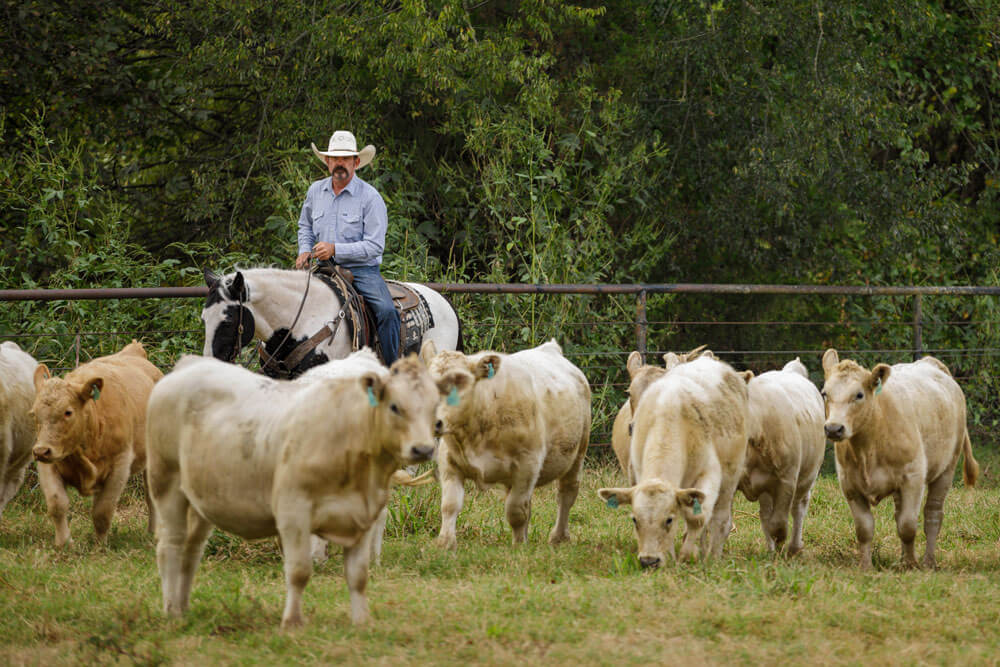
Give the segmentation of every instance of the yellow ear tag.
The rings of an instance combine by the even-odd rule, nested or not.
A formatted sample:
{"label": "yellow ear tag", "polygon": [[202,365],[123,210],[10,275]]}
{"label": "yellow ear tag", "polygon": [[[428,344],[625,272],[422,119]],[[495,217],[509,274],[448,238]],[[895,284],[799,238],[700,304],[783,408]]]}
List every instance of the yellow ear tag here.
{"label": "yellow ear tag", "polygon": [[446,403],[450,406],[455,406],[459,404],[459,397],[456,386],[453,386],[450,392],[447,397]]}
{"label": "yellow ear tag", "polygon": [[617,498],[617,496],[612,496],[608,497],[606,502],[607,506],[615,510],[619,505]]}
{"label": "yellow ear tag", "polygon": [[98,399],[100,395],[100,390],[97,386],[96,384],[91,386],[93,387],[92,388],[91,395],[94,401],[98,400]]}
{"label": "yellow ear tag", "polygon": [[367,389],[367,393],[370,405],[374,407],[378,405],[378,402],[374,394],[372,387],[369,386]]}
{"label": "yellow ear tag", "polygon": [[702,509],[700,501],[695,497],[693,504],[693,514],[697,516],[702,513]]}

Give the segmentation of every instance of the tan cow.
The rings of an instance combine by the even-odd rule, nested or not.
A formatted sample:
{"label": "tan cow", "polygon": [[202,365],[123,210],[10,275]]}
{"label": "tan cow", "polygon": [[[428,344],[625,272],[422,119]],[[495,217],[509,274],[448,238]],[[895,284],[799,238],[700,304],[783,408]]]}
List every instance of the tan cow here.
{"label": "tan cow", "polygon": [[[62,378],[52,377],[44,363],[37,366],[34,377],[36,395],[33,408],[38,431],[33,453],[37,461],[40,484],[44,493],[49,515],[55,526],[55,547],[61,547],[71,541],[67,515],[68,505],[67,486],[76,488],[82,496],[95,495],[92,513],[97,542],[105,543],[117,502],[130,476],[144,472],[146,459],[145,436],[146,402],[155,382],[163,375],[148,359],[141,343],[134,340],[119,352],[84,363]],[[147,490],[147,504],[150,510],[149,527],[152,532],[155,521]]]}
{"label": "tan cow", "polygon": [[638,351],[632,351],[628,357],[626,367],[630,375],[629,398],[624,402],[614,420],[612,432],[612,448],[630,484],[634,484],[635,480],[629,469],[631,422],[634,408],[646,387],[654,380],[660,377],[669,369],[681,363],[685,363],[704,355],[714,358],[714,354],[703,345],[683,354],[679,355],[669,351],[663,355],[664,367],[646,365],[643,360],[643,355]]}
{"label": "tan cow", "polygon": [[0,514],[24,481],[25,471],[31,459],[31,449],[35,439],[35,424],[30,412],[35,394],[33,376],[38,362],[16,344],[8,341],[0,344]]}
{"label": "tan cow", "polygon": [[464,481],[471,478],[481,487],[498,483],[507,488],[505,511],[515,545],[527,540],[532,490],[558,479],[558,514],[548,540],[553,544],[569,540],[568,515],[579,491],[579,477],[589,440],[591,419],[589,383],[583,373],[563,356],[560,346],[553,340],[537,347],[510,354],[486,351],[471,355],[450,351],[437,352],[433,343],[425,343],[420,353],[439,385],[455,388],[440,410],[444,426],[437,459],[442,489],[442,525],[436,544],[446,548],[456,547],[456,521],[464,501]]}
{"label": "tan cow", "polygon": [[790,557],[803,549],[802,531],[812,489],[823,461],[825,446],[823,401],[818,390],[809,379],[805,366],[797,358],[785,364],[781,371],[769,371],[755,377],[752,371],[745,371],[749,395],[748,448],[744,470],[739,487],[749,501],[759,501],[759,517],[769,551],[780,552],[787,537],[787,524],[790,510],[793,518],[793,529],[787,552]]}
{"label": "tan cow", "polygon": [[369,619],[366,589],[370,554],[378,519],[388,501],[390,482],[400,466],[427,460],[434,454],[435,412],[441,394],[424,367],[413,355],[396,361],[388,371],[291,382],[271,380],[234,365],[203,357],[185,357],[155,388],[149,400],[148,439],[150,490],[159,516],[157,556],[166,614],[179,615],[187,610],[194,575],[213,526],[248,539],[279,535],[282,543],[287,597],[282,619],[283,628],[303,624],[302,593],[312,574],[310,535],[317,535],[344,548],[345,575],[350,593],[352,622],[361,623]]}
{"label": "tan cow", "polygon": [[602,488],[597,492],[610,506],[631,505],[638,540],[640,564],[644,567],[658,567],[665,562],[667,553],[674,557],[674,536],[677,525],[684,520],[687,530],[680,554],[681,559],[697,558],[700,541],[708,553],[719,555],[732,526],[732,502],[742,471],[746,449],[746,424],[748,417],[747,387],[744,379],[726,364],[707,354],[686,363],[677,364],[649,385],[642,394],[634,415],[630,460],[637,482],[629,488]]}
{"label": "tan cow", "polygon": [[973,456],[966,423],[966,404],[963,392],[944,363],[928,355],[917,362],[888,365],[881,363],[869,371],[851,360],[840,360],[836,349],[828,349],[823,356],[825,383],[822,393],[826,406],[825,434],[834,441],[838,478],[854,518],[861,568],[870,570],[874,521],[871,509],[887,496],[894,498],[897,530],[901,540],[903,564],[909,567],[917,566],[914,544],[921,501],[926,486],[927,496],[924,508],[924,529],[927,543],[922,565],[931,568],[936,567],[934,551],[943,516],[943,503],[950,488],[959,457],[964,453],[964,482],[973,487],[979,473],[979,467]]}

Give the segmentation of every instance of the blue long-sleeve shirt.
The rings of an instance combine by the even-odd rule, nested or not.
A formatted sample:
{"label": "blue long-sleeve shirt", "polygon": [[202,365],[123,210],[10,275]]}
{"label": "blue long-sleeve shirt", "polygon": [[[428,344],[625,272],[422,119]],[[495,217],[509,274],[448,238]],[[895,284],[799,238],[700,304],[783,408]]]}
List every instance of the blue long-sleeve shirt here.
{"label": "blue long-sleeve shirt", "polygon": [[344,266],[376,266],[381,265],[387,227],[387,210],[383,199],[376,189],[355,174],[339,195],[334,196],[330,177],[313,182],[308,189],[298,223],[298,244],[299,254],[311,251],[316,242],[326,242],[335,244],[335,261]]}

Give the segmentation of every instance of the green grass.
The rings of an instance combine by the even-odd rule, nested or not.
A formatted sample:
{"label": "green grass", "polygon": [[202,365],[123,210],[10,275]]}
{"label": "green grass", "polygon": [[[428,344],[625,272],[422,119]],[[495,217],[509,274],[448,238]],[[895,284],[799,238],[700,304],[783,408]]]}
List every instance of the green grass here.
{"label": "green grass", "polygon": [[437,485],[394,492],[381,567],[372,569],[368,590],[374,623],[361,629],[351,626],[340,549],[316,572],[305,593],[306,628],[288,634],[278,630],[285,592],[276,540],[248,542],[220,533],[213,534],[195,583],[189,615],[180,620],[163,617],[153,540],[146,532],[141,489],[133,482],[118,513],[107,549],[94,546],[88,500],[71,495],[74,545],[64,552],[53,551],[51,527],[33,474],[0,520],[0,664],[213,664],[337,663],[440,664],[536,662],[602,664],[641,663],[757,664],[780,660],[826,664],[995,663],[1000,652],[1000,458],[994,445],[983,444],[976,452],[984,471],[977,489],[954,488],[948,497],[936,572],[901,570],[890,500],[878,507],[874,573],[856,570],[853,525],[834,476],[825,471],[817,483],[805,529],[806,551],[791,561],[767,556],[753,505],[738,497],[735,529],[720,560],[644,573],[638,568],[628,509],[609,510],[595,495],[600,486],[621,484],[621,475],[605,456],[595,456],[584,471],[583,488],[570,518],[574,542],[554,549],[545,542],[556,512],[553,487],[536,491],[529,545],[512,548],[499,492],[468,489],[455,552],[442,552],[432,545],[439,521]]}

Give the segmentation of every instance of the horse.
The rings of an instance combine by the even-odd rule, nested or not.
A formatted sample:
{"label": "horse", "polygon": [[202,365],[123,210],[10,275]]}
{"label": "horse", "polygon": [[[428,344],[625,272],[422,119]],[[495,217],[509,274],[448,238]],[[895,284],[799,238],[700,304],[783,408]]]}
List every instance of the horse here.
{"label": "horse", "polygon": [[[345,326],[351,311],[334,290],[312,271],[271,268],[250,268],[219,276],[205,268],[204,277],[209,290],[201,316],[205,329],[204,355],[233,363],[241,350],[256,339],[262,362],[261,371],[268,376],[294,378],[308,369],[334,359],[347,357],[355,346],[350,326]],[[421,296],[428,307],[431,321],[421,341],[433,340],[439,349],[462,350],[461,324],[456,311],[442,294],[419,283],[401,283]]]}

